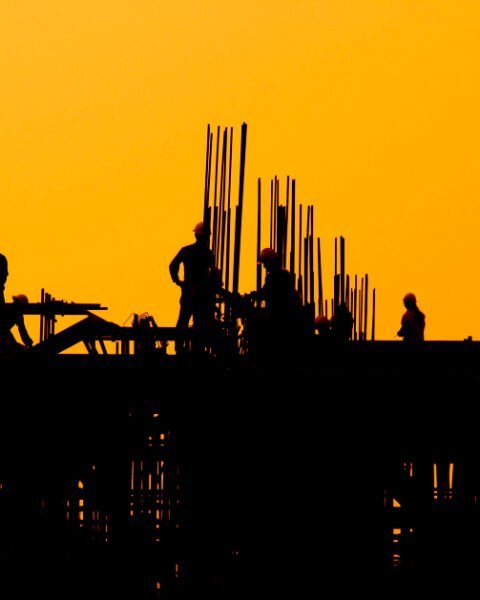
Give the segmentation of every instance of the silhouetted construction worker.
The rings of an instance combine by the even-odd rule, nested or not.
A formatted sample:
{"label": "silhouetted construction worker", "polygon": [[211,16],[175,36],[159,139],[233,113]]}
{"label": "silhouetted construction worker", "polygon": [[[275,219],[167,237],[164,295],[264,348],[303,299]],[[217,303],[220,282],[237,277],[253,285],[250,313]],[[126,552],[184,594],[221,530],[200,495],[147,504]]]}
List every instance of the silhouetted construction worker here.
{"label": "silhouetted construction worker", "polygon": [[[34,344],[29,335],[25,325],[22,307],[28,303],[27,295],[21,294],[12,297],[13,305],[8,307],[8,311],[4,316],[0,324],[0,347],[2,351],[13,352],[29,348]],[[23,345],[16,340],[11,330],[16,325],[23,344]]]}
{"label": "silhouetted construction worker", "polygon": [[416,298],[413,293],[408,293],[404,296],[403,301],[406,311],[402,317],[401,322],[401,327],[397,334],[400,338],[402,336],[405,342],[416,342],[424,340],[425,316],[423,312],[418,308]]}
{"label": "silhouetted construction worker", "polygon": [[258,316],[257,329],[258,341],[265,350],[272,351],[276,354],[280,351],[293,346],[301,330],[301,303],[293,282],[293,278],[288,270],[282,268],[281,259],[277,252],[271,248],[264,248],[260,254],[259,259],[266,271],[265,283],[259,292],[250,295],[265,303]]}
{"label": "silhouetted construction worker", "polygon": [[321,315],[316,317],[314,323],[314,327],[317,332],[317,335],[323,339],[332,339],[332,332],[331,323],[327,316]]}
{"label": "silhouetted construction worker", "polygon": [[269,248],[265,248],[260,253],[259,260],[266,269],[266,276],[264,285],[259,294],[259,298],[265,301],[265,307],[268,312],[274,319],[283,321],[286,318],[291,318],[297,315],[297,311],[299,307],[299,298],[294,286],[293,280],[289,271],[282,267],[280,257],[275,250]]}
{"label": "silhouetted construction worker", "polygon": [[8,275],[8,262],[6,257],[2,254],[0,254],[0,303],[5,303],[4,293],[5,285]]}
{"label": "silhouetted construction worker", "polygon": [[[169,266],[170,275],[174,283],[180,286],[182,290],[180,301],[180,310],[177,325],[178,334],[175,348],[177,352],[184,350],[185,342],[185,337],[191,318],[193,318],[193,325],[196,335],[200,336],[207,334],[211,322],[212,290],[211,270],[215,265],[214,255],[209,246],[209,239],[210,233],[207,227],[202,221],[195,226],[194,231],[196,239],[195,243],[182,247]],[[179,278],[180,265],[183,265],[183,279]]]}
{"label": "silhouetted construction worker", "polygon": [[342,341],[348,341],[352,337],[353,317],[345,302],[341,302],[337,307],[331,321],[332,333],[335,339]]}

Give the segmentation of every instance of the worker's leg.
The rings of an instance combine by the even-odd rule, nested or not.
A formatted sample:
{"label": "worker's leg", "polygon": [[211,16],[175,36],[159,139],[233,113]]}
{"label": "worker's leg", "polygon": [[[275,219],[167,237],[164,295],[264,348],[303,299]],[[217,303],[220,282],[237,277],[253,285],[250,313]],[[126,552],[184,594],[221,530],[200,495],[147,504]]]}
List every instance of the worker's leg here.
{"label": "worker's leg", "polygon": [[187,301],[185,299],[181,299],[180,304],[180,310],[178,319],[176,327],[177,329],[177,337],[175,343],[175,350],[177,354],[184,352],[187,348],[186,347],[186,336],[188,329],[189,323],[192,316],[192,311],[191,304]]}

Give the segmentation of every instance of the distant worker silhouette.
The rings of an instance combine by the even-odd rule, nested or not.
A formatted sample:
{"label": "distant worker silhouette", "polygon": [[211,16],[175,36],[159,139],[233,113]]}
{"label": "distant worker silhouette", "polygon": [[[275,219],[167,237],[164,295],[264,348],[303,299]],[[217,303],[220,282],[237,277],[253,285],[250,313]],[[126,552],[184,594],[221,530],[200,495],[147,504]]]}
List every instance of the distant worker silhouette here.
{"label": "distant worker silhouette", "polygon": [[[0,346],[3,351],[12,352],[24,350],[32,346],[33,342],[28,333],[24,320],[22,306],[28,305],[28,297],[22,293],[12,297],[13,302],[5,316],[0,323]],[[11,330],[16,325],[23,344],[23,345],[16,340]]]}
{"label": "distant worker silhouette", "polygon": [[315,318],[314,323],[314,328],[320,338],[325,339],[332,339],[332,332],[331,323],[327,316],[320,315]]}
{"label": "distant worker silhouette", "polygon": [[403,302],[406,310],[401,320],[401,327],[397,334],[400,338],[401,336],[405,342],[416,342],[424,340],[425,320],[425,314],[418,308],[416,298],[413,293],[408,293],[403,297]]}
{"label": "distant worker silhouette", "polygon": [[[209,246],[210,233],[208,228],[203,222],[199,222],[193,230],[196,239],[195,243],[182,247],[169,265],[169,269],[172,281],[181,287],[180,309],[177,324],[177,337],[175,348],[177,353],[185,350],[186,333],[191,319],[193,318],[193,327],[196,334],[200,338],[208,333],[212,317],[212,282],[211,271],[215,265],[214,255]],[[179,278],[180,265],[183,265],[183,279]]]}
{"label": "distant worker silhouette", "polygon": [[0,254],[0,303],[4,303],[5,301],[4,293],[5,285],[8,275],[8,262],[6,257],[2,254]]}

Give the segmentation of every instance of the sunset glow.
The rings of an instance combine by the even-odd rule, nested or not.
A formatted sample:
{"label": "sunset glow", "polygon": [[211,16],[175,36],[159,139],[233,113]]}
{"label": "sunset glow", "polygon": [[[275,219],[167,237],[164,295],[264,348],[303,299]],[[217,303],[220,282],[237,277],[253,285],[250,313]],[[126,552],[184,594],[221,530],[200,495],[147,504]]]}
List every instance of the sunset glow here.
{"label": "sunset glow", "polygon": [[[42,287],[58,299],[81,302],[100,302],[110,309],[100,315],[121,325],[133,312],[153,314],[158,325],[173,325],[177,319],[179,290],[170,280],[167,266],[180,247],[193,241],[192,228],[202,215],[206,126],[234,127],[238,146],[241,123],[248,123],[243,251],[240,287],[243,293],[255,288],[255,220],[257,179],[295,177],[298,201],[316,206],[316,232],[322,239],[326,296],[331,297],[334,236],[346,236],[348,273],[368,274],[377,294],[377,339],[394,340],[404,308],[401,300],[406,292],[414,292],[427,319],[426,340],[480,338],[480,281],[475,270],[480,261],[479,206],[480,4],[474,0],[245,0],[241,2],[177,0],[83,0],[80,4],[56,0],[18,0],[0,3],[0,66],[3,84],[0,99],[0,200],[2,208],[0,251],[8,257],[10,269],[5,298],[21,292],[38,302]],[[38,342],[35,318],[30,333]]]}

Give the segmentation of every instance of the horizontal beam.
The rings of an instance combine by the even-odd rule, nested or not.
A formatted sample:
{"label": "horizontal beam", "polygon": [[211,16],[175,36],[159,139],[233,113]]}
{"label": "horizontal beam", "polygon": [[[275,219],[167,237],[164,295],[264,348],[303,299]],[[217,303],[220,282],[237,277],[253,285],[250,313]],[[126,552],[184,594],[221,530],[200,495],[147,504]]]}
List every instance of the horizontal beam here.
{"label": "horizontal beam", "polygon": [[92,310],[107,310],[107,307],[103,307],[100,303],[81,303],[58,301],[51,301],[43,303],[37,303],[21,304],[17,302],[13,303],[6,303],[0,306],[0,318],[9,318],[13,312],[31,315],[85,315]]}

